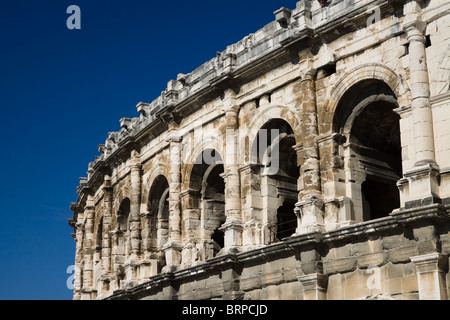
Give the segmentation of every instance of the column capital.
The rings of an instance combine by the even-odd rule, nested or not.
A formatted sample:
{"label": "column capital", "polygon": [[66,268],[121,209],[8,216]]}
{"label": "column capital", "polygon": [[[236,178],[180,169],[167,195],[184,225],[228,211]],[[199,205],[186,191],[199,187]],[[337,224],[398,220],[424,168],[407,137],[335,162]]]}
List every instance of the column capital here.
{"label": "column capital", "polygon": [[240,106],[236,104],[231,105],[223,108],[224,113],[225,111],[226,129],[230,129],[235,130],[238,128],[238,117]]}
{"label": "column capital", "polygon": [[95,201],[93,196],[89,195],[85,205],[85,210],[90,211],[95,209]]}
{"label": "column capital", "polygon": [[172,143],[172,142],[175,143],[180,143],[182,141],[182,137],[176,134],[173,134],[169,136],[166,140],[167,142]]}
{"label": "column capital", "polygon": [[136,151],[132,151],[131,156],[131,157],[128,163],[128,167],[133,170],[134,169],[140,169],[141,165],[140,156],[138,152]]}
{"label": "column capital", "polygon": [[237,217],[229,217],[231,218],[227,218],[226,222],[218,229],[225,231],[231,229],[241,231],[243,230],[243,225],[241,219],[240,219]]}
{"label": "column capital", "polygon": [[436,252],[435,253],[431,253],[418,256],[414,256],[410,258],[412,262],[416,265],[418,273],[424,273],[432,271],[437,271],[444,270],[448,264],[448,258],[446,255]]}
{"label": "column capital", "polygon": [[317,69],[311,67],[303,71],[301,82],[306,81],[311,81],[315,80],[316,72],[317,74]]}
{"label": "column capital", "polygon": [[410,13],[412,14],[407,14],[404,21],[402,26],[403,30],[407,33],[407,36],[408,42],[415,41],[425,42],[424,33],[425,30],[427,25],[421,18],[419,13]]}
{"label": "column capital", "polygon": [[[240,105],[239,105],[234,101],[233,102],[233,103],[227,106],[225,106],[221,109],[227,114],[235,114],[237,115],[240,109]],[[236,99],[232,99],[234,100],[235,100]]]}

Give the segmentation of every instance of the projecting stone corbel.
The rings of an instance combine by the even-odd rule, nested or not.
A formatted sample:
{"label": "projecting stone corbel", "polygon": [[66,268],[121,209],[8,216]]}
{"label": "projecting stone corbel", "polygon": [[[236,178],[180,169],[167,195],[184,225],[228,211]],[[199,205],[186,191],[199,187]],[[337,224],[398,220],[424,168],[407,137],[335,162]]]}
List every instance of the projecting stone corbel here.
{"label": "projecting stone corbel", "polygon": [[291,16],[291,10],[284,7],[282,7],[274,12],[275,17],[276,21],[280,24],[281,27],[286,28],[289,24],[289,23]]}
{"label": "projecting stone corbel", "polygon": [[139,102],[136,107],[138,112],[143,116],[146,117],[150,115],[150,104],[143,102]]}

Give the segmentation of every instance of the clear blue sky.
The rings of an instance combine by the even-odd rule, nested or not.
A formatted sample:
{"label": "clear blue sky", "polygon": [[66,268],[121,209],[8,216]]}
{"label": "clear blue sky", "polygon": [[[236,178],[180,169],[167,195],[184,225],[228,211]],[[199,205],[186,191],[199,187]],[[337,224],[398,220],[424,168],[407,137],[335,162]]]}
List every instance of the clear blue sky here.
{"label": "clear blue sky", "polygon": [[[295,8],[296,0],[161,1],[25,0],[1,0],[0,5],[0,101],[1,112],[0,139],[0,165],[2,181],[0,185],[0,299],[17,299],[64,300],[72,298],[72,291],[66,288],[67,267],[74,263],[75,243],[69,234],[73,231],[66,221],[73,216],[69,204],[77,199],[76,189],[78,178],[86,176],[88,163],[98,155],[97,146],[105,141],[108,131],[119,131],[119,118],[138,116],[135,106],[140,101],[151,102],[165,89],[168,81],[176,78],[178,73],[188,73],[215,56],[217,51],[223,51],[227,46],[256,31],[274,19],[273,11],[283,6],[291,9]],[[81,8],[81,30],[70,30],[66,28],[67,7],[73,4]]]}

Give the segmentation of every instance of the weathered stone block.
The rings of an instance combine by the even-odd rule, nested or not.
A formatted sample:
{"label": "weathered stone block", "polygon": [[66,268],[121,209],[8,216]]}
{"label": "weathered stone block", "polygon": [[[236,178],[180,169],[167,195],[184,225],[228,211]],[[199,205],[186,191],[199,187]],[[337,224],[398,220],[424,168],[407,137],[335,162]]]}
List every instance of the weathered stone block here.
{"label": "weathered stone block", "polygon": [[357,259],[358,268],[363,269],[376,266],[377,267],[381,266],[387,263],[388,259],[388,254],[385,252],[380,252],[376,253],[373,253],[359,256]]}
{"label": "weathered stone block", "polygon": [[413,256],[418,255],[418,250],[417,246],[413,245],[409,245],[411,246],[406,246],[392,249],[388,251],[389,255],[389,260],[393,263],[403,263],[410,262],[410,258]]}
{"label": "weathered stone block", "polygon": [[360,241],[353,243],[352,244],[350,248],[350,254],[353,256],[357,256],[366,255],[370,253],[370,251],[369,242],[366,240],[362,240],[364,241]]}
{"label": "weathered stone block", "polygon": [[[449,94],[450,46],[450,2],[442,0],[431,0],[428,6],[422,7],[415,1],[378,1],[381,18],[371,21],[370,1],[328,1],[326,8],[316,1],[300,1],[294,10],[277,10],[276,20],[221,52],[189,74],[179,74],[152,103],[138,103],[138,117],[121,119],[121,131],[109,133],[107,141],[98,148],[101,155],[88,165],[88,177],[80,179],[77,202],[70,205],[75,215],[70,220],[76,242],[76,266],[74,298],[233,299],[363,299],[445,297],[443,289],[450,290],[447,259],[450,254],[450,224],[446,219],[450,202],[450,131]],[[283,228],[282,221],[292,221],[294,236],[277,240],[274,229]],[[262,137],[263,129],[280,129],[279,139]],[[276,173],[263,170],[279,160]],[[213,154],[218,155],[215,164],[204,159]],[[103,276],[112,274],[109,289]],[[322,39],[311,48],[309,39]],[[151,268],[146,266],[148,258],[153,260]]]}
{"label": "weathered stone block", "polygon": [[403,241],[404,238],[402,234],[398,234],[396,235],[384,236],[382,239],[382,243],[383,249],[389,250],[400,246]]}
{"label": "weathered stone block", "polygon": [[340,258],[342,259],[337,259],[330,261],[325,262],[324,265],[324,270],[325,274],[330,275],[336,273],[344,273],[348,272],[353,271],[355,270],[357,266],[357,262],[356,258]]}
{"label": "weathered stone block", "polygon": [[429,226],[418,227],[413,229],[413,231],[414,237],[416,241],[431,240],[436,239],[436,228],[432,225],[427,225]]}

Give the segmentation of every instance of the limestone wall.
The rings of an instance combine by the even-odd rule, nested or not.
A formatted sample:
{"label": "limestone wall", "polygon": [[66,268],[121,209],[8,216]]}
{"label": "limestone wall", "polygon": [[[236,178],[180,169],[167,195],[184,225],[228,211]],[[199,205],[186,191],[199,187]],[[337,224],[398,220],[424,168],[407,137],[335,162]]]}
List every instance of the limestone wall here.
{"label": "limestone wall", "polygon": [[78,199],[71,206],[75,216],[69,220],[76,243],[74,299],[331,299],[446,299],[448,288],[450,177],[450,84],[449,3],[445,1],[330,1],[326,4],[303,0],[293,10],[282,8],[274,12],[275,20],[225,50],[189,74],[179,74],[154,101],[137,103],[138,117],[120,119],[121,131],[110,133],[77,189]]}

